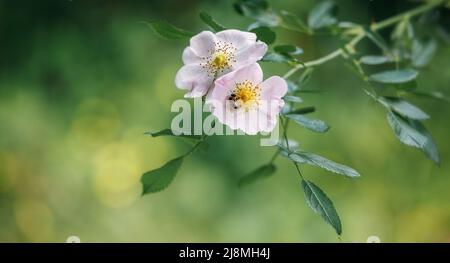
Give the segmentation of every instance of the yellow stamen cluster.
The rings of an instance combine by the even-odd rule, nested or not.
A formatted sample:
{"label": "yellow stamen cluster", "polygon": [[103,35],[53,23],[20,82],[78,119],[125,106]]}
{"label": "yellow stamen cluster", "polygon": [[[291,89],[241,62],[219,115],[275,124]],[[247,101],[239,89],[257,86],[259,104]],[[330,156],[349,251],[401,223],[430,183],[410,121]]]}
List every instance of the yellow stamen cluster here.
{"label": "yellow stamen cluster", "polygon": [[214,48],[209,51],[209,55],[203,58],[204,63],[201,64],[202,68],[206,70],[212,76],[216,76],[218,72],[219,74],[231,68],[232,64],[237,61],[235,59],[236,48],[232,44],[219,41],[215,43]]}
{"label": "yellow stamen cluster", "polygon": [[260,90],[259,86],[255,85],[249,81],[242,82],[236,83],[235,89],[233,91],[228,97],[228,100],[232,102],[232,105],[234,109],[244,108],[245,110],[249,110],[256,106],[260,104]]}

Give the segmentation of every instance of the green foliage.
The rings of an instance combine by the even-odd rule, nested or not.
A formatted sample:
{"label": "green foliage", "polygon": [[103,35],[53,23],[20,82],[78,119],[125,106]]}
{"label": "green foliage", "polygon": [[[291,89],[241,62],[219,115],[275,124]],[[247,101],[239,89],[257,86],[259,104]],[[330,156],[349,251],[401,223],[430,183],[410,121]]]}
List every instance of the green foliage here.
{"label": "green foliage", "polygon": [[378,65],[386,63],[391,62],[391,60],[390,58],[386,56],[376,55],[365,55],[360,58],[360,63],[368,65]]}
{"label": "green foliage", "polygon": [[251,172],[240,179],[238,183],[239,187],[243,187],[253,183],[258,180],[268,177],[272,175],[276,172],[276,167],[274,164],[270,163],[262,166]]}
{"label": "green foliage", "polygon": [[294,45],[278,45],[274,47],[274,51],[281,54],[294,55],[298,55],[303,53],[303,49],[300,48]]}
{"label": "green foliage", "polygon": [[312,131],[322,133],[327,132],[330,128],[324,121],[316,119],[311,119],[302,115],[298,114],[287,114],[286,117],[290,119],[304,127]]}
{"label": "green foliage", "polygon": [[278,25],[281,19],[271,10],[269,5],[266,0],[238,0],[234,5],[235,10],[240,14],[257,20],[258,24],[272,27]]}
{"label": "green foliage", "polygon": [[227,29],[226,28],[220,24],[209,15],[208,13],[204,12],[200,12],[199,17],[200,15],[201,20],[213,30],[216,32],[222,31]]}
{"label": "green foliage", "polygon": [[315,112],[315,110],[316,110],[314,106],[308,106],[310,107],[305,107],[291,110],[287,113],[285,114],[306,114]]}
{"label": "green foliage", "polygon": [[421,149],[425,153],[427,157],[434,161],[435,163],[439,164],[440,162],[439,154],[435,143],[431,136],[424,126],[418,121],[402,117],[392,112],[388,112],[387,119],[396,136],[403,144]]}
{"label": "green foliage", "polygon": [[261,26],[252,29],[251,32],[255,33],[257,36],[258,40],[260,40],[268,45],[272,44],[274,41],[275,43],[276,35],[269,27],[265,26]]}
{"label": "green foliage", "polygon": [[434,55],[436,51],[437,47],[437,45],[436,41],[432,40],[430,40],[426,43],[422,43],[422,42],[418,40],[414,40],[412,47],[412,53],[411,55],[412,65],[417,68],[423,67],[427,65]]}
{"label": "green foliage", "polygon": [[301,103],[304,101],[299,97],[291,95],[287,95],[283,97],[283,100],[288,102],[297,103]]}
{"label": "green foliage", "polygon": [[165,164],[161,167],[151,171],[145,172],[141,178],[141,182],[143,185],[143,190],[142,195],[158,192],[165,189],[172,181],[176,175],[183,161],[184,156],[181,156],[170,161]]}
{"label": "green foliage", "polygon": [[302,151],[297,151],[293,152],[282,149],[282,155],[297,163],[302,164],[307,164],[321,168],[331,172],[343,175],[350,177],[358,177],[361,175],[357,171],[349,167],[335,162],[315,154]]}
{"label": "green foliage", "polygon": [[304,193],[305,199],[308,205],[315,213],[319,215],[329,224],[333,227],[338,235],[341,235],[342,231],[342,227],[340,219],[338,214],[332,202],[322,190],[316,185],[310,181],[302,180],[301,185]]}
{"label": "green foliage", "polygon": [[313,29],[317,29],[333,25],[337,23],[337,19],[335,18],[334,13],[336,10],[336,6],[334,2],[334,1],[327,0],[327,1],[320,2],[320,3],[313,8],[308,17],[308,26]]}
{"label": "green foliage", "polygon": [[172,25],[165,21],[154,21],[150,22],[142,22],[151,28],[156,34],[166,39],[184,39],[192,37],[194,33],[181,29]]}
{"label": "green foliage", "polygon": [[430,118],[428,114],[422,111],[421,109],[407,101],[399,98],[393,97],[381,97],[377,99],[385,106],[389,108],[399,114],[405,117],[416,120],[423,120],[428,119]]}
{"label": "green foliage", "polygon": [[374,74],[370,76],[370,80],[375,82],[393,84],[405,83],[415,79],[419,73],[415,70],[411,69],[405,69],[403,70],[391,70],[378,73]]}

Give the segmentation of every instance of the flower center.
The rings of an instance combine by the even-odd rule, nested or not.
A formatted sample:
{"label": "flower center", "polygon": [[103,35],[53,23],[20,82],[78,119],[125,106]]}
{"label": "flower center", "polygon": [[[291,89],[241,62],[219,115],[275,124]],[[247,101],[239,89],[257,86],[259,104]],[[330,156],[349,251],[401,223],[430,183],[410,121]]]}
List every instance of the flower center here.
{"label": "flower center", "polygon": [[227,64],[229,63],[228,60],[229,60],[227,54],[220,52],[218,52],[214,57],[212,61],[211,60],[211,65],[217,70],[222,70],[230,66]]}
{"label": "flower center", "polygon": [[256,106],[260,104],[260,88],[256,85],[249,81],[244,81],[236,84],[234,91],[228,96],[228,100],[231,101],[232,105],[234,109],[244,108],[245,110],[249,110]]}
{"label": "flower center", "polygon": [[201,65],[203,69],[207,71],[210,76],[216,77],[218,73],[221,74],[232,68],[232,63],[236,62],[235,58],[235,54],[237,50],[233,45],[234,44],[218,41],[215,45],[209,52],[208,56],[204,57]]}

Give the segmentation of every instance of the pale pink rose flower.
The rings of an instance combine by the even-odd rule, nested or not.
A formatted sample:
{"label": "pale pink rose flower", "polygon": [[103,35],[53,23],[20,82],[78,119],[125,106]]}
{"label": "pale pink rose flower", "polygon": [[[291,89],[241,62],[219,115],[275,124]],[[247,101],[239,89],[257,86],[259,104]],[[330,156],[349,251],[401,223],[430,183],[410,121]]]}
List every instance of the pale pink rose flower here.
{"label": "pale pink rose flower", "polygon": [[177,88],[189,90],[185,97],[200,97],[206,94],[209,89],[213,84],[214,80],[227,73],[253,63],[261,59],[267,51],[267,45],[261,41],[257,41],[257,36],[253,33],[230,29],[219,32],[215,34],[209,31],[204,31],[196,35],[190,39],[190,45],[184,50],[182,58],[184,65],[176,74],[175,83]]}
{"label": "pale pink rose flower", "polygon": [[210,106],[212,114],[216,116],[219,121],[234,130],[238,129],[248,134],[253,135],[259,132],[271,132],[276,126],[279,114],[284,104],[282,97],[287,93],[287,84],[285,80],[278,76],[273,76],[263,81],[263,75],[261,67],[256,63],[247,66],[227,74],[216,80],[214,88],[206,101]]}

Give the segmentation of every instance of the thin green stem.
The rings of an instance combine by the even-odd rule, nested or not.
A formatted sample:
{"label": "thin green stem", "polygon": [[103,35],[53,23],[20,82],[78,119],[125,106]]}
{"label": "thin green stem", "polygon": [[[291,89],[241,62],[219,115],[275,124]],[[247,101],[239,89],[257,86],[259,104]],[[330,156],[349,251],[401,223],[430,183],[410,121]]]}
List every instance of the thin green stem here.
{"label": "thin green stem", "polygon": [[[408,11],[404,12],[382,21],[381,22],[372,24],[370,28],[375,31],[391,26],[402,20],[406,18],[410,18],[418,15],[430,10],[444,3],[447,0],[434,0],[415,8]],[[288,78],[300,69],[303,68],[316,66],[324,63],[335,58],[342,56],[344,52],[342,48],[340,48],[320,58],[300,64],[296,65],[283,76],[284,78]],[[366,35],[361,28],[360,33],[359,33],[347,44],[344,46],[348,49],[353,49]]]}

